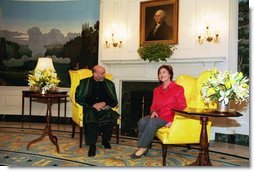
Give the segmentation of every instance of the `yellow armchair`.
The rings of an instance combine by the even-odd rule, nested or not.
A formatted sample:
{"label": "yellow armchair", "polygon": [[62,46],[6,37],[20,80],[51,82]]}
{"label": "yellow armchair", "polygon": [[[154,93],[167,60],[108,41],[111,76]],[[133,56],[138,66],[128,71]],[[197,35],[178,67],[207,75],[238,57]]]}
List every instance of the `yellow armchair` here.
{"label": "yellow armchair", "polygon": [[[176,112],[173,122],[170,128],[164,127],[161,128],[157,131],[156,136],[162,145],[162,155],[163,159],[162,163],[164,167],[166,165],[167,147],[170,144],[190,144],[199,143],[200,141],[201,125],[199,117],[189,116],[183,115]],[[207,71],[201,74],[198,78],[186,75],[181,75],[176,78],[176,83],[184,87],[184,92],[187,104],[187,107],[198,108],[208,108],[208,105],[204,104],[203,100],[201,98],[201,94],[200,90],[204,81],[207,80],[211,73]],[[210,138],[210,133],[211,123],[212,122],[208,121],[207,127],[208,137],[208,141]],[[209,108],[216,108],[217,105],[209,104]]]}
{"label": "yellow armchair", "polygon": [[[69,94],[72,105],[72,138],[74,138],[75,133],[75,129],[76,125],[79,127],[80,131],[79,143],[79,147],[82,148],[83,132],[83,107],[77,103],[76,104],[75,97],[76,88],[79,84],[81,79],[87,78],[92,76],[92,71],[88,69],[80,69],[78,70],[69,70],[69,72],[71,83],[70,94]],[[115,127],[116,133],[116,137],[117,145],[119,142],[119,119],[116,126]],[[110,80],[112,80],[112,75],[107,73],[105,77]],[[113,110],[116,110],[116,108],[113,108]]]}

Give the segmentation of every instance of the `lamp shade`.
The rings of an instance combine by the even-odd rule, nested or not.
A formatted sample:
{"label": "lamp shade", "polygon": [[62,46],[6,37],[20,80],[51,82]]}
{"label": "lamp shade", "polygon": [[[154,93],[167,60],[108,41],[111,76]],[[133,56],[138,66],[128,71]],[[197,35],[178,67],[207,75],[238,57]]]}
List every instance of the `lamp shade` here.
{"label": "lamp shade", "polygon": [[52,71],[56,71],[55,70],[53,63],[52,58],[45,57],[41,57],[37,59],[39,60],[38,61],[35,69],[38,70],[44,70],[51,69]]}

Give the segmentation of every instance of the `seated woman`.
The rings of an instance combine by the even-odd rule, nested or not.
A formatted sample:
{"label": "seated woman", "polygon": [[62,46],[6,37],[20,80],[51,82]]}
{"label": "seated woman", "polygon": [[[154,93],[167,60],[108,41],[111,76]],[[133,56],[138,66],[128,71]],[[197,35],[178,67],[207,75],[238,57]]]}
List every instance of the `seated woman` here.
{"label": "seated woman", "polygon": [[164,126],[170,127],[173,121],[174,117],[174,113],[171,109],[184,109],[186,106],[186,100],[184,94],[184,90],[182,86],[178,85],[172,80],[173,76],[173,68],[168,65],[161,65],[158,70],[158,78],[160,82],[160,86],[156,87],[153,92],[153,97],[152,104],[150,108],[150,114],[140,119],[138,123],[138,150],[129,156],[133,159],[136,159],[141,157],[147,153],[150,145],[158,129]]}

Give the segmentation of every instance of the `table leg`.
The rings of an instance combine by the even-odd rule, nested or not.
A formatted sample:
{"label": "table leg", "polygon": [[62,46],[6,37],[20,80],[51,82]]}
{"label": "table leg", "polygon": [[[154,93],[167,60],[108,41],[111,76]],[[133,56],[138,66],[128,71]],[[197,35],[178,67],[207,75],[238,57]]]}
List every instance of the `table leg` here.
{"label": "table leg", "polygon": [[43,134],[38,138],[30,142],[27,146],[27,150],[28,150],[31,144],[41,141],[46,135],[48,135],[50,140],[56,147],[57,153],[59,153],[59,149],[57,137],[52,135],[51,126],[51,100],[52,99],[48,98],[47,106],[46,121],[46,125],[43,131]]}
{"label": "table leg", "polygon": [[209,156],[209,149],[208,149],[209,147],[207,131],[207,127],[206,126],[208,121],[208,117],[200,117],[201,123],[202,125],[200,137],[200,149],[201,147],[199,155],[195,162],[192,163],[191,166],[211,166],[211,164]]}
{"label": "table leg", "polygon": [[27,146],[27,151],[31,145],[42,140],[47,134],[48,129],[48,125],[47,124],[43,131],[43,133],[39,138],[32,140],[34,141],[29,142],[29,144]]}
{"label": "table leg", "polygon": [[22,94],[22,122],[24,118],[24,94]]}
{"label": "table leg", "polygon": [[67,98],[65,96],[64,100],[65,98],[64,102],[65,106],[64,104],[64,116],[66,119],[66,108],[67,102]]}
{"label": "table leg", "polygon": [[47,119],[48,117],[47,124],[49,125],[48,128],[48,135],[52,143],[56,146],[58,154],[59,152],[59,148],[57,140],[57,137],[52,135],[51,126],[51,115],[52,117],[51,110],[51,100],[49,97],[48,100],[47,109],[48,107],[47,111],[48,110],[47,114],[48,112],[48,116]]}
{"label": "table leg", "polygon": [[30,96],[29,101],[29,115],[31,119],[31,115],[32,103],[32,98]]}
{"label": "table leg", "polygon": [[60,101],[61,103],[60,98],[58,98],[58,116],[57,121],[59,121],[60,113]]}
{"label": "table leg", "polygon": [[51,128],[50,124],[49,126],[49,130],[50,130],[48,133],[50,141],[56,146],[57,150],[58,154],[59,152],[58,140],[57,137],[52,135]]}

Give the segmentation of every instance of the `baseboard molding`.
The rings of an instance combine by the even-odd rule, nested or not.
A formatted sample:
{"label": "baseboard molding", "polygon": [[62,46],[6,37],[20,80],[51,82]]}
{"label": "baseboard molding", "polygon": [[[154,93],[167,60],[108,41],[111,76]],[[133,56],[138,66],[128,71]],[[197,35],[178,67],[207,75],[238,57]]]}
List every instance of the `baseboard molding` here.
{"label": "baseboard molding", "polygon": [[215,133],[215,141],[219,142],[223,142],[227,143],[240,145],[249,146],[249,137],[248,135],[238,134],[227,134],[219,133]]}
{"label": "baseboard molding", "polygon": [[[41,116],[33,115],[29,116],[25,115],[22,119],[22,116],[20,115],[12,115],[4,114],[0,114],[0,121],[15,122],[30,122],[43,123],[47,122],[45,120],[45,116]],[[55,116],[52,116],[51,119],[51,123],[56,124],[70,124],[72,123],[72,119],[68,117],[64,118],[66,117],[59,117],[59,118]]]}

